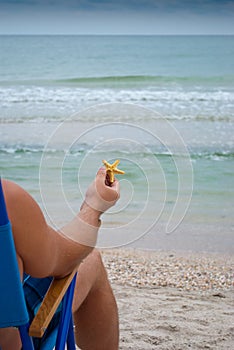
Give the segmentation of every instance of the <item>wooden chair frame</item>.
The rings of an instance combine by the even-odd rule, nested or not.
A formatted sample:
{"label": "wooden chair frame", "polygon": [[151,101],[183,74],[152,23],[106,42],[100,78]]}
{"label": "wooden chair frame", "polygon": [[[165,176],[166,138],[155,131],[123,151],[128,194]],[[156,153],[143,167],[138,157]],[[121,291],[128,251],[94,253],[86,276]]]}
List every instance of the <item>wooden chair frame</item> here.
{"label": "wooden chair frame", "polygon": [[37,337],[41,338],[44,334],[58,307],[66,293],[73,280],[76,275],[76,268],[72,273],[65,277],[60,279],[53,279],[49,288],[42,302],[40,307],[31,324],[29,328],[29,335],[33,337]]}

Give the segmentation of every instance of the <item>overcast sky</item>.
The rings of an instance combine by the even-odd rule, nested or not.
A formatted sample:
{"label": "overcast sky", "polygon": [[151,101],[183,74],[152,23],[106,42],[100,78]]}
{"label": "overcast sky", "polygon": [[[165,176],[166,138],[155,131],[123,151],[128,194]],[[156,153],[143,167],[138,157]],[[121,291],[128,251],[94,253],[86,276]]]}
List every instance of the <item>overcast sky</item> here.
{"label": "overcast sky", "polygon": [[4,0],[0,0],[0,34],[234,34],[234,0]]}

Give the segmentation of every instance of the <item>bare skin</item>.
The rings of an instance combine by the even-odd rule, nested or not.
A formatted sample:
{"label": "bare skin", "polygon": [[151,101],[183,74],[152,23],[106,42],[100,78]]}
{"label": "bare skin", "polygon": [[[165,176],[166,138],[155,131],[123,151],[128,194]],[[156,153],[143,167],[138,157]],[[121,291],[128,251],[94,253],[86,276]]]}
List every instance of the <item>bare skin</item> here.
{"label": "bare skin", "polygon": [[[38,278],[49,276],[62,277],[69,273],[76,267],[79,271],[76,284],[73,305],[73,314],[76,333],[76,343],[81,349],[104,350],[113,350],[118,349],[119,332],[118,327],[118,313],[116,304],[100,254],[93,246],[87,246],[69,238],[47,225],[40,208],[29,194],[13,182],[3,180],[2,182],[8,213],[12,226],[21,277],[24,272]],[[95,180],[88,188],[85,200],[80,211],[71,223],[69,223],[62,229],[63,233],[79,236],[82,227],[79,220],[87,224],[87,231],[91,227],[92,234],[98,231],[100,224],[100,215],[106,210],[116,203],[119,197],[119,186],[116,180],[111,188],[105,185],[105,169],[100,169]],[[0,346],[2,350],[16,350],[21,349],[21,343],[17,329],[7,328],[9,329],[0,329]],[[51,246],[54,250],[51,255]]]}

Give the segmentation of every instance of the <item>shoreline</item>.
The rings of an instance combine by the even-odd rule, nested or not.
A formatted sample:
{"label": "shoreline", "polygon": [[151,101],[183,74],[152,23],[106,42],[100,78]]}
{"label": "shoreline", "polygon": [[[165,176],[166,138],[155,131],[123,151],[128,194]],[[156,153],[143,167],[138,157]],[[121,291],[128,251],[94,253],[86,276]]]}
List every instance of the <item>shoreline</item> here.
{"label": "shoreline", "polygon": [[134,249],[111,249],[107,250],[101,250],[104,262],[109,275],[110,282],[122,285],[127,285],[135,287],[155,288],[162,287],[174,287],[185,291],[194,290],[200,291],[221,290],[228,290],[234,287],[234,256],[230,254],[212,253],[207,253],[168,251],[157,251]]}

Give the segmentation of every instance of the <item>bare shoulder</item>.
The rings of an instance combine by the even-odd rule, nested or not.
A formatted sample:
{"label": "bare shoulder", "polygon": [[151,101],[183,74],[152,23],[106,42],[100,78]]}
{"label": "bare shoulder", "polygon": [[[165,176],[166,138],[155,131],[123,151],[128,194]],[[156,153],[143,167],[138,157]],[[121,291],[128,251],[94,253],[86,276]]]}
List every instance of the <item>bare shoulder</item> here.
{"label": "bare shoulder", "polygon": [[16,183],[6,179],[2,179],[2,184],[4,192],[5,197],[8,198],[10,196],[14,196],[18,195],[23,192],[25,191],[18,185]]}
{"label": "bare shoulder", "polygon": [[32,222],[36,222],[36,225],[41,224],[45,224],[45,220],[40,208],[36,202],[29,193],[17,184],[11,181],[7,180],[2,180],[3,188],[4,193],[8,212],[12,224],[16,224],[16,221],[23,222],[27,217],[27,221],[33,218]]}
{"label": "bare shoulder", "polygon": [[14,239],[16,247],[17,254],[23,261],[25,270],[27,273],[39,275],[44,273],[43,260],[51,264],[50,257],[49,248],[51,245],[51,238],[54,236],[48,234],[49,228],[46,222],[43,214],[39,206],[29,193],[12,181],[6,180],[2,181],[7,208],[9,218],[11,222]]}
{"label": "bare shoulder", "polygon": [[4,194],[7,204],[11,203],[10,202],[10,201],[19,200],[23,200],[32,199],[30,195],[30,194],[17,184],[14,182],[6,179],[2,179],[2,183]]}

